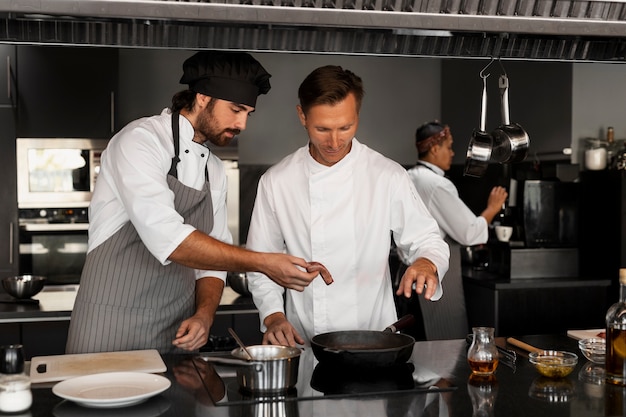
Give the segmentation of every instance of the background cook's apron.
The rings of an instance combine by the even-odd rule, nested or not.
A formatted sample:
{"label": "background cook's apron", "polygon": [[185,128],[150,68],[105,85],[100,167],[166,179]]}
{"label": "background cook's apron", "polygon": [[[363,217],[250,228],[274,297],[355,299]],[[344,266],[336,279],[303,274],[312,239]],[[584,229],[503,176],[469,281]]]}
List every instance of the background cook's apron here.
{"label": "background cook's apron", "polygon": [[[66,353],[80,353],[127,350],[156,349],[163,353],[182,351],[172,345],[177,330],[183,320],[190,317],[195,311],[195,273],[193,269],[174,263],[164,266],[148,251],[130,221],[103,243],[88,253],[81,277],[79,290],[71,318]],[[167,181],[169,188],[173,191],[175,210],[184,217],[184,222],[208,234],[213,228],[213,209],[208,178],[202,190],[196,190],[181,183],[176,176],[176,165],[179,160],[178,113],[171,115],[174,133],[175,155]]]}

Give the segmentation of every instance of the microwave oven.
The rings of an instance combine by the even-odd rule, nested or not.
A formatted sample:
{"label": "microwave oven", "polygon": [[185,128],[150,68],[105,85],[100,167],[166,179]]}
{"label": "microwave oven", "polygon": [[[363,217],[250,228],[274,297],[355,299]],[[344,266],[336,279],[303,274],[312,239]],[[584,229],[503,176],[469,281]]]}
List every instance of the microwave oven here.
{"label": "microwave oven", "polygon": [[17,170],[17,201],[19,209],[32,208],[64,208],[85,207],[89,205],[100,167],[100,157],[108,142],[106,139],[62,138],[16,138]]}

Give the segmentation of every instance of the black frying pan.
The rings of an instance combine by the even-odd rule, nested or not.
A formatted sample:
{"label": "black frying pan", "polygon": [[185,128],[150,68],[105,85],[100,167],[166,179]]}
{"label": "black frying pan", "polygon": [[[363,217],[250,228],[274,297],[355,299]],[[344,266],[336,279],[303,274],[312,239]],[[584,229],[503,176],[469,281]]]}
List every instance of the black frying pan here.
{"label": "black frying pan", "polygon": [[404,363],[409,359],[412,353],[415,339],[408,335],[395,332],[413,325],[415,319],[413,315],[406,315],[382,331],[354,330],[324,333],[314,336],[311,340],[311,346],[314,354],[318,361],[327,365],[343,367],[365,367],[378,368],[391,366]]}

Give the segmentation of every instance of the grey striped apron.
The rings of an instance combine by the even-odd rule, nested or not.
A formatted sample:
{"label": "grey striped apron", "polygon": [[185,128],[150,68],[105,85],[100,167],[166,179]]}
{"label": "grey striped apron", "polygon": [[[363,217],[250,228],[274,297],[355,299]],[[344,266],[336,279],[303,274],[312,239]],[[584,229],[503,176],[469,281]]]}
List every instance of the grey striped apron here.
{"label": "grey striped apron", "polygon": [[[156,349],[163,353],[181,351],[172,345],[177,330],[183,320],[190,317],[195,311],[195,273],[193,269],[174,263],[164,266],[146,249],[132,223],[128,222],[116,233],[88,254],[81,276],[80,286],[71,317],[66,353],[80,353],[127,350]],[[208,234],[213,228],[213,209],[208,178],[202,190],[191,189],[177,180],[176,165],[179,161],[178,113],[173,113],[172,120],[175,154],[167,180],[168,186],[173,191],[176,211],[182,215],[185,222]]]}

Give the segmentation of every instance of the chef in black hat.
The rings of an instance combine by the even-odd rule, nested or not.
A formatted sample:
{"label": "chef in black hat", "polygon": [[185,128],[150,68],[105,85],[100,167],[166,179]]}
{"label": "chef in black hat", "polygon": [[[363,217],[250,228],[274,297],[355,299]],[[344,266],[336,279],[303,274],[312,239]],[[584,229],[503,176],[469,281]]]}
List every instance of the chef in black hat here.
{"label": "chef in black hat", "polygon": [[255,109],[258,96],[270,90],[270,75],[251,54],[236,52],[201,51],[184,61],[181,82],[189,87],[173,96],[171,108],[165,109],[161,114],[132,121],[112,138],[101,158],[101,168],[89,210],[89,247],[70,324],[66,353],[78,353],[146,349],[157,349],[162,353],[196,350],[206,344],[223,289],[227,271],[263,271],[282,286],[301,290],[318,276],[319,266],[312,267],[305,259],[282,254],[252,252],[232,245],[232,237],[227,227],[226,208],[227,179],[222,161],[206,146],[207,142],[220,146],[226,145],[245,128],[248,117]]}
{"label": "chef in black hat", "polygon": [[488,239],[488,226],[500,211],[508,195],[506,190],[500,186],[493,187],[488,198],[486,207],[478,216],[462,201],[454,184],[444,175],[451,167],[454,155],[453,146],[453,137],[449,126],[433,120],[418,127],[415,133],[415,145],[417,150],[418,162],[408,172],[420,196],[438,224],[441,236],[445,238],[450,246],[450,267],[442,284],[445,297],[437,303],[430,303],[419,300],[411,301],[415,304],[419,303],[419,308],[423,316],[425,339],[449,339],[465,337],[469,331],[462,285],[461,274],[460,245],[470,246],[486,243]]}

